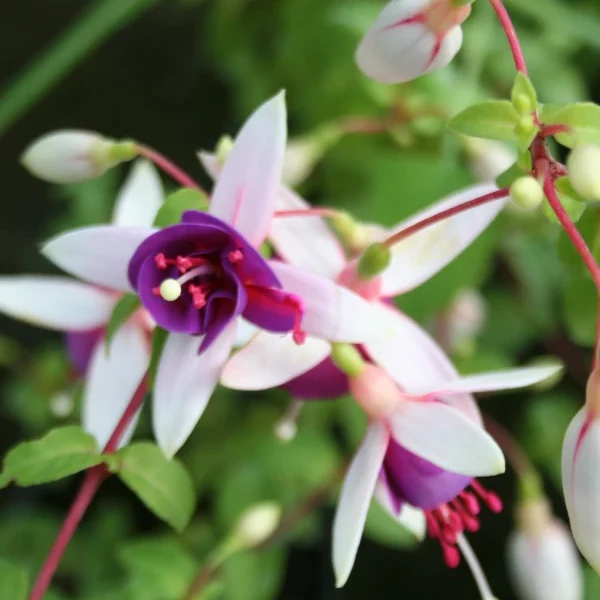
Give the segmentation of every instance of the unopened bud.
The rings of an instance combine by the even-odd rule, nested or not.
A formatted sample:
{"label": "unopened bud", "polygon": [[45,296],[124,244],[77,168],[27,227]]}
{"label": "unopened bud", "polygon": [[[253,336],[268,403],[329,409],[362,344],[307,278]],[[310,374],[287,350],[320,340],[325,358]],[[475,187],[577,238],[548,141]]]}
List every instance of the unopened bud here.
{"label": "unopened bud", "polygon": [[511,186],[509,191],[511,199],[520,207],[524,209],[531,210],[538,207],[542,202],[544,198],[544,192],[542,187],[535,177],[527,176],[516,179]]}
{"label": "unopened bud", "polygon": [[249,548],[259,545],[268,539],[274,532],[280,523],[281,515],[281,509],[279,505],[273,502],[264,502],[251,507],[244,512],[238,522],[236,528],[235,535],[242,547]]}
{"label": "unopened bud", "polygon": [[219,140],[215,149],[215,153],[220,164],[223,165],[226,161],[234,145],[234,141],[232,137],[228,135],[223,135]]}
{"label": "unopened bud", "polygon": [[517,94],[513,100],[513,105],[516,111],[521,115],[527,115],[531,113],[534,109],[528,96],[524,94]]}
{"label": "unopened bud", "polygon": [[41,136],[27,147],[21,158],[22,165],[34,175],[40,179],[55,183],[73,183],[94,178],[101,175],[109,169],[121,162],[131,160],[137,156],[137,148],[134,142],[128,141],[115,142],[96,133],[78,130],[62,130]]}
{"label": "unopened bud", "polygon": [[74,407],[74,400],[72,394],[63,390],[53,395],[50,400],[50,409],[53,415],[57,418],[64,419],[72,414]]}
{"label": "unopened bud", "polygon": [[582,573],[579,558],[573,541],[566,526],[552,515],[549,504],[544,497],[537,500],[523,503],[518,507],[517,518],[518,529],[509,537],[508,552],[508,561],[509,571],[514,587],[522,600],[582,600]]}
{"label": "unopened bud", "polygon": [[358,375],[349,378],[349,388],[351,394],[370,419],[377,420],[388,417],[397,408],[403,399],[402,393],[397,385],[386,372],[374,365],[366,363]]}
{"label": "unopened bud", "polygon": [[600,372],[596,369],[590,374],[586,388],[586,406],[590,414],[596,418],[600,417]]}
{"label": "unopened bud", "polygon": [[359,259],[356,270],[359,276],[364,279],[371,279],[379,275],[388,267],[391,260],[391,251],[385,246],[380,243],[374,243],[367,248]]}
{"label": "unopened bud", "polygon": [[516,127],[516,133],[518,137],[522,138],[526,138],[530,136],[536,129],[535,122],[533,116],[529,115],[525,115],[520,118],[519,122]]}
{"label": "unopened bud", "polygon": [[600,147],[592,144],[583,144],[574,148],[570,154],[567,161],[568,173],[568,178],[573,188],[581,198],[590,201],[595,201],[600,200]]}
{"label": "unopened bud", "polygon": [[345,343],[333,343],[331,357],[336,366],[350,377],[357,377],[365,367],[366,364],[357,348],[355,346]]}

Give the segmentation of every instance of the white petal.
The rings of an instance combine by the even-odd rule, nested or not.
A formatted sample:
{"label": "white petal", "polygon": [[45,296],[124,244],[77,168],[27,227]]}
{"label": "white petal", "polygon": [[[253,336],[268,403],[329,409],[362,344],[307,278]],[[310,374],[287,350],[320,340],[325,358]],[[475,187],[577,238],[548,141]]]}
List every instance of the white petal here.
{"label": "white petal", "polygon": [[236,340],[235,338],[234,348],[239,348],[246,345],[260,330],[259,328],[242,317],[238,317],[237,319]]}
{"label": "white petal", "polygon": [[[423,229],[394,245],[392,249],[392,259],[388,268],[382,273],[382,296],[394,296],[405,292],[421,284],[443,268],[464,250],[493,220],[505,204],[507,199],[503,198],[460,213]],[[444,199],[394,227],[393,232],[398,232],[424,219],[465,202],[490,193],[497,189],[493,184],[480,184],[463,190]]]}
{"label": "white petal", "polygon": [[206,172],[213,180],[217,179],[223,167],[218,158],[216,154],[203,151],[197,152],[197,156]]}
{"label": "white petal", "polygon": [[285,291],[299,296],[304,301],[305,311],[302,327],[308,334],[331,341],[358,343],[382,338],[388,335],[387,315],[379,310],[377,304],[368,301],[351,291],[321,276],[301,270],[278,261],[271,261],[270,265],[282,284]]}
{"label": "white petal", "polygon": [[179,334],[169,334],[160,359],[156,377],[153,401],[153,427],[158,444],[168,457],[172,457],[183,445],[195,427],[206,407],[214,389],[218,382],[223,368],[230,354],[235,338],[236,322],[232,321],[212,344],[201,354],[197,353],[203,338]]}
{"label": "white petal", "polygon": [[250,241],[258,246],[263,241],[267,234],[275,207],[277,194],[281,181],[287,132],[285,99],[283,91],[256,110],[247,121],[239,133],[216,184],[211,200],[210,213],[232,225]]}
{"label": "white petal", "polygon": [[527,534],[521,531],[514,532],[508,541],[508,565],[515,589],[523,600],[582,600],[583,594],[582,569],[575,545],[569,531],[561,522],[555,520],[542,531]]}
{"label": "white petal", "polygon": [[426,519],[423,510],[417,508],[407,503],[404,503],[399,514],[397,514],[390,499],[388,490],[385,485],[379,479],[375,492],[375,498],[386,511],[393,518],[403,527],[409,531],[420,541],[424,540],[427,532]]}
{"label": "white petal", "polygon": [[456,473],[473,476],[495,475],[504,472],[505,464],[502,452],[491,436],[480,426],[454,408],[438,402],[431,402],[406,400],[390,420],[395,440],[408,450],[445,470]]}
{"label": "white petal", "polygon": [[386,5],[358,47],[355,59],[361,71],[371,78],[383,83],[399,83],[413,79],[427,72],[432,60],[436,44],[436,36],[421,23],[398,24],[420,13],[427,4],[427,0],[395,0]]}
{"label": "white petal", "polygon": [[12,276],[0,277],[0,312],[35,325],[63,331],[77,331],[94,329],[107,323],[118,297],[86,284],[68,278],[37,275],[39,276]]}
{"label": "white petal", "polygon": [[558,365],[543,365],[511,369],[465,376],[445,382],[441,382],[415,389],[411,389],[411,395],[420,396],[451,393],[472,393],[516,389],[526,387],[543,381],[555,375],[561,370],[562,366]]}
{"label": "white petal", "polygon": [[456,55],[462,46],[463,37],[463,33],[460,26],[456,26],[449,31],[444,37],[442,41],[438,52],[427,68],[426,73],[442,68],[448,65]]}
{"label": "white petal", "polygon": [[600,497],[600,420],[589,416],[586,409],[582,408],[573,419],[567,431],[563,445],[562,462],[563,489],[572,532],[579,549],[595,570],[600,574]]}
{"label": "white petal", "polygon": [[[274,217],[269,232],[269,240],[273,245],[278,255],[294,266],[334,279],[340,274],[346,264],[346,259],[342,246],[323,218],[318,216],[297,216],[292,217]],[[310,205],[294,192],[287,187],[280,187],[277,204],[277,210],[300,210],[311,209]]]}
{"label": "white petal", "polygon": [[333,541],[332,552],[333,564],[336,580],[336,587],[342,587],[346,582],[352,569],[362,535],[367,514],[375,489],[387,447],[389,438],[385,426],[381,423],[373,423],[369,427],[362,443],[353,459],[343,484],[333,524]]}
{"label": "white petal", "polygon": [[42,247],[42,254],[63,270],[81,279],[106,288],[127,292],[132,290],[127,275],[129,260],[141,242],[154,232],[152,228],[139,227],[94,226],[72,230],[53,238]]}
{"label": "white petal", "polygon": [[327,357],[331,351],[330,344],[317,338],[307,337],[304,344],[298,345],[293,341],[292,336],[262,331],[255,336],[246,346],[234,354],[228,361],[221,378],[221,384],[232,389],[245,390],[258,390],[267,389],[279,386],[304,373],[315,367]]}
{"label": "white petal", "polygon": [[[422,327],[394,308],[379,303],[378,308],[386,316],[389,335],[384,339],[366,342],[365,348],[370,357],[394,379],[403,390],[409,394],[428,385],[435,385],[458,377],[458,373],[444,352]],[[441,400],[457,408],[477,422],[481,422],[479,410],[471,395],[452,395]]]}
{"label": "white petal", "polygon": [[[101,448],[105,446],[139,385],[149,365],[150,357],[150,344],[143,330],[135,323],[130,321],[119,329],[112,340],[108,353],[105,344],[99,344],[93,354],[89,369],[83,398],[82,417],[84,429],[96,437]],[[124,445],[130,440],[137,421],[137,414],[123,436],[120,445]]]}
{"label": "white petal", "polygon": [[138,160],[133,166],[126,180],[118,194],[113,215],[113,224],[121,226],[152,226],[158,210],[164,201],[164,194],[160,178],[154,166],[147,160]]}

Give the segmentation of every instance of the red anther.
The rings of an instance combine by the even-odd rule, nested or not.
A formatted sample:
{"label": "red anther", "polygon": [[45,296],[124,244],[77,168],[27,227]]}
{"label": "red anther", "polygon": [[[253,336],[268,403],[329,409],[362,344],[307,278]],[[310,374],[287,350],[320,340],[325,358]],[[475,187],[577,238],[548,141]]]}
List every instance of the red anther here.
{"label": "red anther", "polygon": [[471,515],[475,516],[479,514],[481,509],[480,505],[475,495],[467,491],[463,491],[458,496],[463,503],[467,510]]}
{"label": "red anther", "polygon": [[450,511],[448,515],[448,525],[455,531],[460,533],[463,529],[463,522],[459,515],[455,511]]}
{"label": "red anther", "polygon": [[446,545],[442,544],[442,550],[445,564],[450,568],[456,568],[460,563],[460,553],[458,549],[453,545]]}
{"label": "red anther", "polygon": [[447,524],[443,529],[441,538],[442,542],[447,544],[452,545],[456,544],[458,536],[460,532],[455,530]]}
{"label": "red anther", "polygon": [[484,500],[486,504],[491,511],[495,513],[500,513],[503,509],[503,503],[500,497],[496,493],[492,492],[488,492],[486,497]]}
{"label": "red anther", "polygon": [[304,331],[298,328],[295,328],[292,335],[293,339],[293,340],[297,345],[301,345],[305,343],[307,335]]}
{"label": "red anther", "polygon": [[193,265],[192,261],[187,257],[177,256],[175,262],[176,265],[178,269],[182,274],[189,270]]}
{"label": "red anther", "polygon": [[228,253],[228,260],[232,263],[234,264],[241,261],[243,258],[243,254],[241,250],[237,249]]}
{"label": "red anther", "polygon": [[480,523],[478,519],[474,517],[468,516],[464,516],[462,520],[463,520],[464,529],[469,532],[473,533],[478,531],[480,528]]}
{"label": "red anther", "polygon": [[162,270],[166,269],[168,265],[167,260],[162,252],[154,256],[154,258],[157,268]]}
{"label": "red anther", "polygon": [[441,531],[439,522],[434,517],[430,511],[425,511],[426,520],[428,535],[435,539],[439,538]]}
{"label": "red anther", "polygon": [[153,294],[157,296],[161,296],[160,286],[156,286],[158,287],[153,287],[152,290]]}

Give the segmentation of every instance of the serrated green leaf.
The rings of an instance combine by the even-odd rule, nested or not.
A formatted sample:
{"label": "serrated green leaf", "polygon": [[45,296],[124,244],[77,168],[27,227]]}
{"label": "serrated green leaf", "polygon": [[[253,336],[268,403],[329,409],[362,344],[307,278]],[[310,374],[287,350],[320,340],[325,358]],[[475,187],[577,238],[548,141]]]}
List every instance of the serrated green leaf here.
{"label": "serrated green leaf", "polygon": [[400,524],[390,515],[376,502],[372,502],[367,515],[367,519],[365,525],[365,535],[371,539],[384,545],[395,548],[410,548],[415,546],[419,541],[415,535]]}
{"label": "serrated green leaf", "polygon": [[149,509],[179,532],[183,531],[187,525],[193,513],[195,506],[195,494],[193,482],[188,472],[178,459],[167,459],[158,446],[148,442],[141,442],[129,445],[118,452],[120,463],[118,474],[121,479],[140,499]]}
{"label": "serrated green leaf", "polygon": [[136,294],[131,293],[129,294],[125,294],[116,304],[111,315],[105,332],[106,342],[106,349],[107,355],[110,351],[110,345],[113,338],[118,330],[127,320],[141,305],[139,298]]}
{"label": "serrated green leaf", "polygon": [[205,211],[208,207],[208,201],[206,195],[198,190],[187,188],[182,188],[169,195],[158,211],[153,226],[162,228],[176,224],[180,222],[182,214],[187,210]]}
{"label": "serrated green leaf", "polygon": [[100,454],[95,438],[78,426],[67,426],[51,431],[39,440],[23,443],[12,449],[5,457],[3,467],[2,480],[10,480],[21,486],[35,485],[58,480],[103,462],[103,458]]}
{"label": "serrated green leaf", "polygon": [[448,124],[449,129],[468,136],[499,140],[511,141],[516,139],[515,129],[520,120],[520,116],[510,102],[506,100],[489,100],[471,106],[451,119]]}
{"label": "serrated green leaf", "polygon": [[26,571],[3,560],[0,560],[0,598],[8,600],[26,600],[29,586],[28,579]]}
{"label": "serrated green leaf", "polygon": [[546,125],[565,125],[569,127],[570,132],[559,133],[555,135],[556,140],[563,145],[571,148],[578,143],[589,143],[600,144],[600,106],[590,102],[583,102],[563,106],[557,105],[547,105],[543,107],[540,116],[542,123]]}
{"label": "serrated green leaf", "polygon": [[155,378],[158,365],[163,348],[168,336],[168,332],[160,327],[155,327],[152,334],[151,354],[151,358],[148,373],[148,381],[149,389],[153,388]]}
{"label": "serrated green leaf", "polygon": [[517,71],[511,92],[511,101],[516,111],[520,114],[530,114],[537,108],[537,95],[534,87],[530,79],[520,71]]}

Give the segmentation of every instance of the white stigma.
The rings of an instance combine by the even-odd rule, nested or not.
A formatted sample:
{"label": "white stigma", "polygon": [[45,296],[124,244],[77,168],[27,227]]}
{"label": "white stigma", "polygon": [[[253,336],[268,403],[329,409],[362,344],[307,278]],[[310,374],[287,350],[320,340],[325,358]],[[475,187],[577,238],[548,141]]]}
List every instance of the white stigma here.
{"label": "white stigma", "polygon": [[159,289],[160,295],[165,301],[172,302],[176,300],[180,297],[182,292],[182,288],[180,284],[177,280],[169,278],[164,280],[161,284]]}

